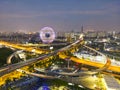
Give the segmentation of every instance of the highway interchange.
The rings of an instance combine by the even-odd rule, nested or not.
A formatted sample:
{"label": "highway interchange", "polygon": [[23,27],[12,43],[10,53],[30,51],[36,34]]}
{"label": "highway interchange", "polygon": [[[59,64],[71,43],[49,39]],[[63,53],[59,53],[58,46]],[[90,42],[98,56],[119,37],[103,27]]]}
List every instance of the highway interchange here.
{"label": "highway interchange", "polygon": [[[80,39],[75,42],[69,45],[58,50],[54,51],[50,53],[49,53],[45,50],[37,49],[35,49],[31,47],[27,48],[29,47],[24,47],[19,45],[8,43],[9,42],[0,41],[0,44],[3,45],[18,49],[21,49],[26,51],[33,52],[38,54],[45,53],[44,55],[43,55],[39,57],[35,58],[20,62],[15,64],[9,65],[5,67],[0,68],[0,76],[2,76],[13,71],[22,67],[27,66],[40,60],[47,58],[56,54],[58,54],[60,58],[65,59],[69,57],[69,59],[73,61],[78,63],[82,63],[88,65],[100,68],[98,71],[102,70],[106,70],[106,69],[117,72],[120,72],[120,67],[118,66],[111,66],[111,61],[103,54],[89,47],[85,46],[86,47],[89,49],[93,50],[95,52],[101,54],[104,58],[105,56],[106,60],[105,63],[95,62],[82,59],[74,57],[70,57],[66,55],[61,53],[62,52],[63,52],[69,49],[70,48],[75,46],[76,45],[81,43],[83,41]],[[48,53],[47,55],[46,52]]]}

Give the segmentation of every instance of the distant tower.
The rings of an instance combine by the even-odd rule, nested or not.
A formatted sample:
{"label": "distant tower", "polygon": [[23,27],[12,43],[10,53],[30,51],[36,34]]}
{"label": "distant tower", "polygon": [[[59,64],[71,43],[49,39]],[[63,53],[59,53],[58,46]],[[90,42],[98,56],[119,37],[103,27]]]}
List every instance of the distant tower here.
{"label": "distant tower", "polygon": [[83,33],[83,25],[81,28],[81,33]]}

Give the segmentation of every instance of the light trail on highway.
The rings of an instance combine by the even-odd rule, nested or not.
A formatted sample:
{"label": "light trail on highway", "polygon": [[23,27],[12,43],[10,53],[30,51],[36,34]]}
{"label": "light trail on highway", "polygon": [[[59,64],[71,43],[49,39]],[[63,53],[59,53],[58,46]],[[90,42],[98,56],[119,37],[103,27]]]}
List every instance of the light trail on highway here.
{"label": "light trail on highway", "polygon": [[[81,40],[77,40],[76,42],[72,44],[67,46],[68,47],[64,47],[61,49],[59,49],[51,53],[47,54],[44,55],[37,58],[30,59],[25,61],[21,62],[15,64],[9,65],[5,67],[0,68],[0,70],[3,70],[0,72],[0,76],[2,76],[15,70],[22,67],[27,66],[38,61],[46,58],[56,54],[59,52],[63,51],[71,47],[72,45],[77,44],[81,42]],[[14,45],[16,46],[8,44],[4,43],[1,43],[0,41],[0,44],[7,45],[15,48],[17,46],[17,48],[20,46]],[[35,50],[35,53],[39,54],[39,51]],[[29,49],[25,49],[25,48],[24,46],[24,50],[27,50]],[[21,47],[20,48],[21,50]]]}
{"label": "light trail on highway", "polygon": [[[71,60],[75,62],[84,64],[96,67],[97,67],[101,68],[98,70],[104,70],[108,69],[114,71],[120,72],[120,67],[116,66],[111,66],[110,63],[111,63],[109,59],[106,59],[106,63],[102,64],[103,63],[93,62],[86,60],[79,59],[75,57],[65,56],[67,55],[63,55],[59,52],[63,52],[68,49],[74,46],[75,45],[79,44],[84,40],[80,40],[80,39],[75,42],[67,46],[52,52],[53,53],[46,54],[37,58],[30,59],[26,61],[21,62],[7,66],[0,69],[1,70],[0,72],[0,76],[3,76],[5,74],[10,73],[10,72],[22,67],[29,65],[38,61],[54,55],[58,53],[59,57],[63,59],[70,57],[70,61]],[[31,52],[33,48],[26,48],[24,47],[23,49],[23,47],[12,44],[12,45],[9,43],[4,42],[6,43],[1,42],[3,43],[0,42],[0,44],[8,46],[15,48],[21,49],[24,50],[29,51]],[[33,52],[39,54],[43,51],[36,50]],[[101,53],[97,51],[100,55]],[[94,49],[91,50],[95,51]],[[104,56],[106,57],[105,54]],[[90,47],[89,48],[90,50]]]}
{"label": "light trail on highway", "polygon": [[[71,60],[75,62],[80,63],[91,66],[96,67],[100,68],[99,69],[95,71],[103,71],[108,69],[109,70],[117,72],[120,72],[120,66],[112,66],[111,64],[111,60],[105,56],[105,55],[97,51],[97,54],[98,53],[104,56],[105,57],[106,57],[106,60],[104,64],[103,63],[91,61],[87,59],[82,59],[81,57],[81,59],[73,56],[71,57],[61,53],[59,55],[60,58],[64,59],[69,58]],[[86,46],[87,47],[90,49],[91,49],[90,47]],[[97,50],[92,49],[92,50],[96,51]]]}
{"label": "light trail on highway", "polygon": [[30,47],[27,47],[15,44],[3,41],[0,41],[0,44],[3,45],[14,48],[26,51],[30,52],[34,52],[38,54],[39,54],[46,53],[44,54],[49,53],[49,50],[39,49],[38,49]]}

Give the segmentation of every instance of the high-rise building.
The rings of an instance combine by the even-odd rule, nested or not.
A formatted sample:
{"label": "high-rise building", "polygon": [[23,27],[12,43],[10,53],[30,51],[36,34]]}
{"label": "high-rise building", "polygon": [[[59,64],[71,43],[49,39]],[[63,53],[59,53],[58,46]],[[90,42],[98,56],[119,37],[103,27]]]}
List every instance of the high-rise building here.
{"label": "high-rise building", "polygon": [[83,25],[81,28],[81,33],[83,33]]}

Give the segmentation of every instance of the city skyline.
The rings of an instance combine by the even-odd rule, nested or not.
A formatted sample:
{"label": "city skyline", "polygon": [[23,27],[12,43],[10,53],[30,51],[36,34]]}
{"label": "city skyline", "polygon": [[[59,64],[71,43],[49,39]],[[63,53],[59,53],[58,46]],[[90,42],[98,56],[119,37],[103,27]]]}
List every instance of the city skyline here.
{"label": "city skyline", "polygon": [[38,31],[42,28],[46,26],[52,27],[55,31],[62,31],[60,32],[69,31],[80,31],[82,26],[83,26],[85,30],[91,29],[89,30],[108,31],[119,31],[120,29],[120,18],[119,20],[120,12],[120,1],[118,0],[0,0],[0,31],[10,31],[8,32],[21,31],[25,32],[34,31]]}

